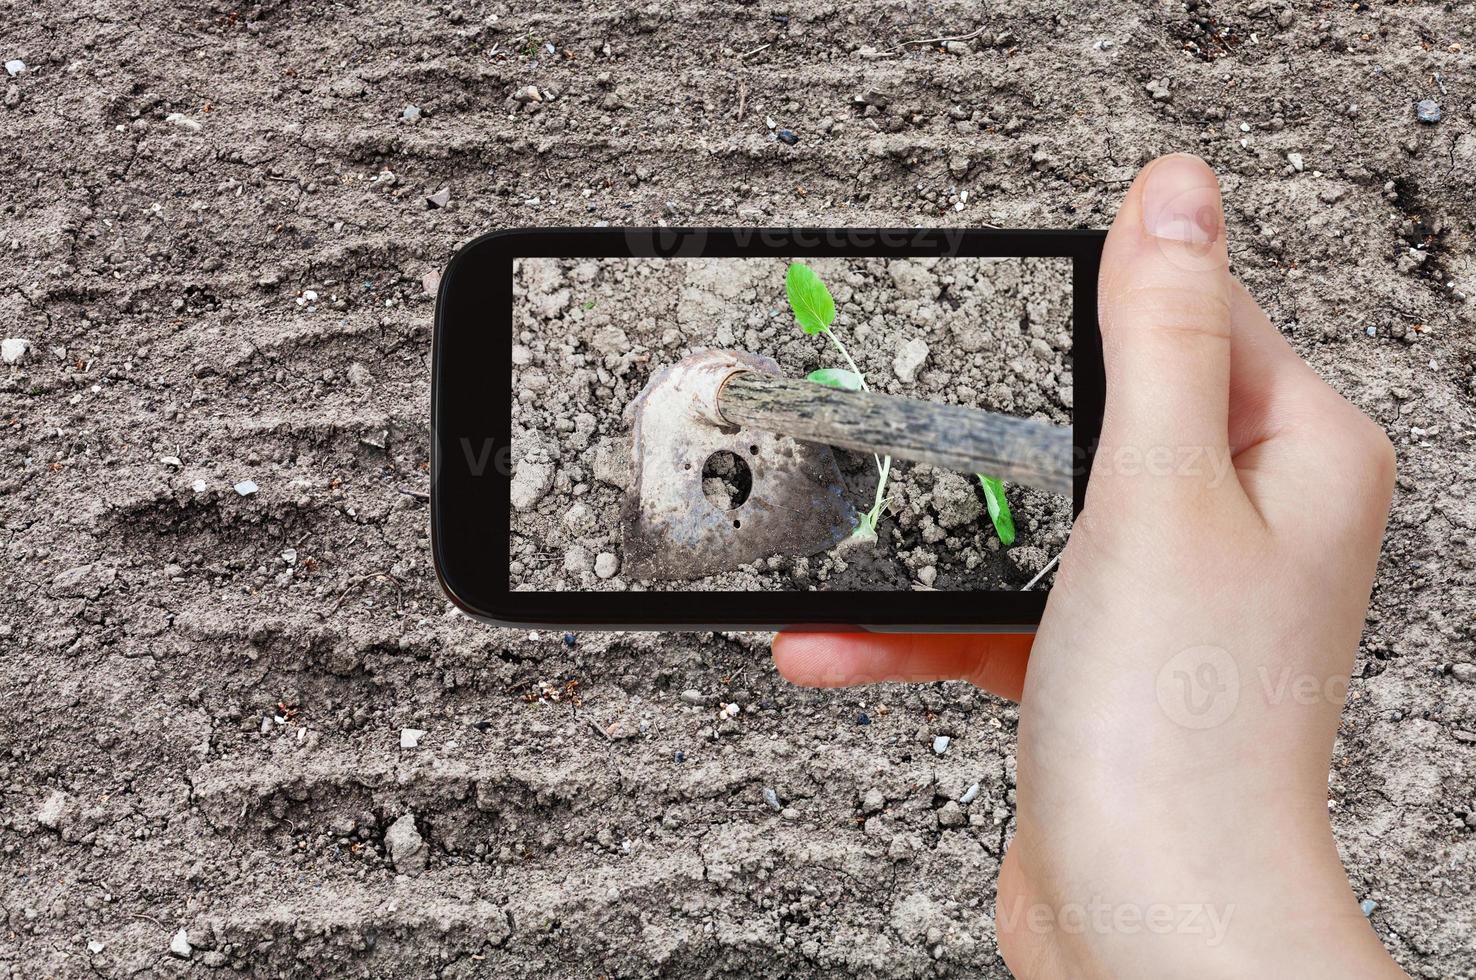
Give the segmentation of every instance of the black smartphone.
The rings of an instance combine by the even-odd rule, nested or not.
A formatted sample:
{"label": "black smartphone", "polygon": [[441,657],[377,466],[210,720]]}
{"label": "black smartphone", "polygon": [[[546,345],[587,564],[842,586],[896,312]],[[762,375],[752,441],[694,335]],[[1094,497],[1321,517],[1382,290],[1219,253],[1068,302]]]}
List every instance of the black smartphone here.
{"label": "black smartphone", "polygon": [[1104,382],[1095,298],[1103,232],[964,229],[563,228],[495,231],[462,247],[442,276],[436,309],[432,399],[432,535],[436,571],[449,597],[470,616],[501,625],[578,629],[816,629],[1029,631],[1039,622],[1060,553],[1082,501],[1101,422]]}

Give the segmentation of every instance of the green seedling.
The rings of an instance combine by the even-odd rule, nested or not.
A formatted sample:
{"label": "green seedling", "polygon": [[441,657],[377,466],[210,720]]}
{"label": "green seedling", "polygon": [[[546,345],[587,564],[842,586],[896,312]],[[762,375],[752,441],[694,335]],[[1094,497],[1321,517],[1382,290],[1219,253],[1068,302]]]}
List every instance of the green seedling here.
{"label": "green seedling", "polygon": [[[838,350],[849,369],[823,368],[810,373],[806,379],[826,386],[851,391],[868,390],[864,376],[843,343],[830,328],[837,314],[834,299],[818,275],[802,263],[790,263],[786,276],[787,297],[798,324],[806,335],[824,334]],[[1014,542],[1017,533],[1001,480],[976,474],[984,492],[989,515],[1002,544],[1008,547]],[[884,495],[892,461],[890,456],[882,458],[873,455],[880,473],[872,509],[862,516],[853,536],[875,541],[878,522],[886,502]]]}
{"label": "green seedling", "polygon": [[1002,482],[998,479],[976,474],[985,494],[987,510],[1002,544],[1007,547],[1013,544],[1016,534],[1013,520]]}
{"label": "green seedling", "polygon": [[[843,343],[830,328],[836,316],[835,303],[823,281],[808,267],[800,263],[790,263],[786,277],[786,290],[788,299],[798,324],[807,335],[824,334],[838,350],[850,370],[828,368],[815,371],[807,376],[808,380],[824,385],[845,390],[869,390],[864,376]],[[886,502],[884,495],[892,461],[890,456],[880,458],[874,455],[879,475],[873,506],[860,520],[854,535],[875,541],[877,525]]]}

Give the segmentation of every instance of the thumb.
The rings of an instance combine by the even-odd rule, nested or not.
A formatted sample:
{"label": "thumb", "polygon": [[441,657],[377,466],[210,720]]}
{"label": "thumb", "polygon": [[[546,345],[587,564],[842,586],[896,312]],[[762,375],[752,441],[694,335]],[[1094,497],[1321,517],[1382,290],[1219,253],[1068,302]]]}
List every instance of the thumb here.
{"label": "thumb", "polygon": [[[1109,481],[1115,473],[1178,474],[1174,461],[1190,453],[1215,463],[1228,457],[1228,414],[1231,352],[1231,288],[1221,200],[1214,172],[1197,157],[1178,154],[1156,159],[1139,174],[1127,195],[1104,245],[1099,284],[1099,311],[1107,385],[1102,435],[1103,448],[1115,456],[1105,461]],[[1207,465],[1196,468],[1208,478],[1224,468]]]}

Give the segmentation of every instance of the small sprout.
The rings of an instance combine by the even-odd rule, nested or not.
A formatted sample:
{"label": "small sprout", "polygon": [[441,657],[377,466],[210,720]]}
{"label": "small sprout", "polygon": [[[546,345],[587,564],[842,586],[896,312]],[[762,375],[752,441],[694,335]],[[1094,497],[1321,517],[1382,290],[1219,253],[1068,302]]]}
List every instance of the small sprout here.
{"label": "small sprout", "polygon": [[1016,534],[1013,520],[1002,482],[997,479],[976,474],[984,491],[989,515],[1002,544],[1007,547],[1013,544]]}
{"label": "small sprout", "polygon": [[858,373],[841,369],[826,368],[814,371],[807,375],[807,380],[830,387],[850,391],[860,391],[864,384],[863,376]]}
{"label": "small sprout", "polygon": [[786,279],[786,288],[788,299],[799,325],[807,335],[813,335],[827,330],[837,314],[833,298],[817,274],[803,264],[793,262],[788,268]]}
{"label": "small sprout", "polygon": [[[808,267],[800,263],[791,263],[786,273],[786,290],[788,299],[798,324],[807,335],[822,333],[832,342],[846,362],[850,370],[822,369],[808,375],[809,380],[826,386],[848,390],[868,390],[864,376],[844,345],[829,327],[836,317],[835,303],[823,281]],[[872,509],[862,516],[853,536],[863,541],[875,542],[877,525],[887,501],[884,493],[891,466],[891,457],[877,457],[873,455],[880,475]]]}

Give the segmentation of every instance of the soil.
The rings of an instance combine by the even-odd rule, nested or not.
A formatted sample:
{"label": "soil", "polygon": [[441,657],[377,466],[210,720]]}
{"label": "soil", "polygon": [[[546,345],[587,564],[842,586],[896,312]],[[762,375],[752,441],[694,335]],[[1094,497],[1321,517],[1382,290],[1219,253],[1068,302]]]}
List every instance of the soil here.
{"label": "soil", "polygon": [[[1399,487],[1328,787],[1329,809],[1353,886],[1394,956],[1417,977],[1470,977],[1476,917],[1476,334],[1471,328],[1476,280],[1476,9],[1470,4],[1109,3],[1090,13],[1065,2],[842,5],[817,0],[636,6],[273,2],[254,5],[0,0],[0,59],[28,66],[0,79],[0,331],[7,362],[0,371],[0,976],[264,976],[1005,976],[993,939],[994,878],[1013,824],[1015,710],[960,684],[817,692],[783,685],[759,635],[545,635],[487,629],[449,610],[427,553],[428,355],[435,273],[460,243],[496,226],[614,224],[1106,226],[1134,170],[1163,150],[1199,152],[1222,173],[1235,268],[1308,363],[1386,428],[1399,450]],[[970,34],[957,55],[906,41]],[[1422,99],[1439,102],[1438,123],[1416,118]]]}
{"label": "soil", "polygon": [[[871,546],[845,542],[831,553],[769,556],[723,573],[684,581],[642,581],[622,573],[621,501],[630,485],[632,403],[654,373],[704,345],[772,357],[788,377],[802,377],[819,368],[847,366],[830,342],[798,328],[784,294],[786,261],[775,259],[578,260],[528,259],[514,271],[513,442],[513,475],[511,587],[530,590],[618,590],[1021,589],[1042,572],[1064,545],[1071,523],[1071,499],[1021,486],[1006,488],[1018,532],[1012,547],[1003,548],[986,512],[983,492],[972,476],[899,461],[892,466],[886,492],[891,501]],[[1072,296],[1070,259],[815,260],[808,262],[830,289],[839,310],[833,327],[873,390],[1070,425],[1072,398]],[[872,456],[836,451],[848,498],[861,513],[875,498],[877,465]],[[728,510],[737,487],[704,482],[704,491]]]}

